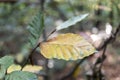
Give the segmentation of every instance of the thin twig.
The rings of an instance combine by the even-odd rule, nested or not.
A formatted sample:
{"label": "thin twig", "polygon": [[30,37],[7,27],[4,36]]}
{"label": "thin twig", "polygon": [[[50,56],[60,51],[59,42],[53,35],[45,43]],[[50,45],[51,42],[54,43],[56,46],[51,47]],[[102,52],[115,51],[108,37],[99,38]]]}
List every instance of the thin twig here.
{"label": "thin twig", "polygon": [[56,30],[55,28],[51,33],[50,31],[50,34],[46,37],[49,38],[49,36],[50,36],[57,31]]}
{"label": "thin twig", "polygon": [[[110,37],[110,39],[109,37],[99,49],[98,47],[98,50],[102,50],[103,49],[102,57],[101,55],[99,58],[98,57],[94,65],[93,70],[93,78],[97,79],[96,78],[98,73],[100,75],[98,76],[99,80],[102,80],[103,76],[102,75],[101,68],[102,70],[103,63],[105,59],[106,58],[105,53],[107,46],[110,42],[115,40],[117,35],[120,30],[120,25],[119,25],[116,30],[115,33],[113,33]],[[97,68],[96,66],[99,64],[101,65],[98,67],[98,72],[97,70],[96,72]]]}
{"label": "thin twig", "polygon": [[[117,35],[120,30],[120,25],[119,25],[116,30],[115,33],[114,33],[110,36],[111,37],[107,39],[102,46],[97,49],[99,51],[103,49],[104,49],[102,56],[103,57],[104,57],[106,48],[107,48],[107,46],[110,42],[115,40]],[[95,64],[96,66],[98,62],[99,64],[99,62],[98,58]],[[100,60],[100,57],[99,58]]]}
{"label": "thin twig", "polygon": [[102,80],[103,76],[102,75],[102,69],[101,71],[103,64],[103,63],[106,58],[105,51],[106,53],[107,46],[108,45],[106,45],[103,51],[102,57],[102,61],[100,65],[98,70],[99,74],[99,79]]}
{"label": "thin twig", "polygon": [[[97,59],[92,69],[93,73],[93,77],[92,75],[93,79],[98,79],[99,77],[99,80],[102,80],[103,76],[102,77],[102,72],[101,71],[103,63],[106,58],[105,52],[106,52],[107,45],[106,45],[103,50],[102,56],[101,56],[98,58]],[[100,64],[100,66],[98,68],[97,65]]]}
{"label": "thin twig", "polygon": [[32,55],[39,46],[40,46],[41,42],[39,42],[32,50],[29,55],[27,59],[22,66],[22,69],[27,63],[28,61],[29,63],[29,58],[31,63],[33,66],[33,63],[31,57]]}
{"label": "thin twig", "polygon": [[115,32],[116,33],[114,33],[109,37],[111,38],[109,38],[105,41],[103,45],[96,49],[99,51],[101,50],[112,41],[115,40],[115,39],[117,35],[120,30],[120,25],[119,25]]}

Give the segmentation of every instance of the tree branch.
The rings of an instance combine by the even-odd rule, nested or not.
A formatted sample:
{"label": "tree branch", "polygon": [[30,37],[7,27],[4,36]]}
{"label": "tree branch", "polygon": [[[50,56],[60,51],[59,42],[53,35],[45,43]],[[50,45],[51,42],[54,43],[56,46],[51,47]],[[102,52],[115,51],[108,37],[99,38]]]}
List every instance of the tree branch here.
{"label": "tree branch", "polygon": [[116,33],[114,33],[109,37],[111,38],[109,38],[105,41],[103,45],[96,49],[99,51],[101,50],[108,44],[112,41],[115,40],[115,39],[117,35],[120,30],[120,23],[115,32]]}
{"label": "tree branch", "polygon": [[[120,30],[120,25],[119,25],[116,30],[110,37],[110,39],[109,37],[99,49],[98,47],[98,50],[102,50],[103,49],[102,57],[101,55],[99,58],[98,57],[94,65],[93,70],[93,76],[92,74],[93,79],[99,78],[99,80],[102,80],[103,76],[102,75],[101,68],[102,70],[103,63],[106,58],[105,52],[107,47],[107,46],[110,42],[115,40],[117,35]],[[98,68],[96,67],[99,63],[100,65]],[[99,71],[96,71],[97,70]]]}

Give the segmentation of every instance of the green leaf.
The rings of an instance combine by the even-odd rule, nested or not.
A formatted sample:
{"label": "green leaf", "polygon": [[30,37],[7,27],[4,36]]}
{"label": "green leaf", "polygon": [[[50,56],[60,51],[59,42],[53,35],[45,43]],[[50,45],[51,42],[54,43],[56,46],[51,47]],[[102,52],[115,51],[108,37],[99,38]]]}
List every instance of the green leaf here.
{"label": "green leaf", "polygon": [[37,14],[36,15],[31,22],[28,27],[28,28],[30,35],[29,40],[32,46],[34,46],[37,42],[39,39],[39,38],[41,35],[43,31],[44,27],[44,17],[42,12],[40,12]]}
{"label": "green leaf", "polygon": [[5,75],[7,68],[14,63],[14,58],[11,56],[4,56],[6,57],[2,57],[0,60],[0,79],[2,79]]}
{"label": "green leaf", "polygon": [[5,69],[4,65],[0,65],[0,79],[4,79],[2,78],[4,77],[6,72],[6,67]]}
{"label": "green leaf", "polygon": [[0,65],[4,65],[5,67],[6,68],[7,68],[12,64],[14,63],[14,58],[11,56],[5,56],[1,58],[0,61]]}
{"label": "green leaf", "polygon": [[87,12],[86,14],[80,15],[72,18],[66,21],[62,24],[60,26],[56,27],[56,31],[66,28],[70,27],[71,26],[76,24],[76,23],[81,21],[89,15]]}
{"label": "green leaf", "polygon": [[5,80],[38,80],[37,76],[34,74],[30,72],[22,71],[15,71],[5,76]]}

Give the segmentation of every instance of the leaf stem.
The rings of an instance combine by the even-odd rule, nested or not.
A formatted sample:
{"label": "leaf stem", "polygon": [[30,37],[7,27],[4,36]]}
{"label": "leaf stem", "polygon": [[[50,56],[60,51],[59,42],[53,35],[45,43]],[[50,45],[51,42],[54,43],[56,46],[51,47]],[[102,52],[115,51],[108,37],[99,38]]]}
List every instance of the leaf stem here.
{"label": "leaf stem", "polygon": [[39,42],[32,50],[29,55],[27,59],[22,66],[22,70],[23,68],[27,63],[29,60],[29,58],[31,63],[33,66],[33,62],[31,56],[32,58],[32,55],[39,46],[40,46],[41,42]]}

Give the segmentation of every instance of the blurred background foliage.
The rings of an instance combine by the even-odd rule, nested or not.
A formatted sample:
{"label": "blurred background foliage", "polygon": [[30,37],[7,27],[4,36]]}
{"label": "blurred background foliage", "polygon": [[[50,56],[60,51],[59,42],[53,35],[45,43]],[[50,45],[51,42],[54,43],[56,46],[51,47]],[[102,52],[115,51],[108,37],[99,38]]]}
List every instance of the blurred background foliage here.
{"label": "blurred background foliage", "polygon": [[[74,32],[74,33],[86,31],[93,33],[96,33],[96,31],[100,31],[105,30],[106,23],[107,23],[111,24],[113,31],[120,23],[120,19],[119,21],[120,15],[120,0],[45,0],[44,9],[46,33],[48,34],[53,29],[64,21],[74,16],[85,13],[89,13],[90,14],[89,17],[80,23],[79,23],[73,27],[71,27],[60,32],[63,32],[61,33],[68,32]],[[40,9],[40,0],[0,0],[0,56],[3,56],[7,54],[13,54],[24,53],[28,53],[32,47],[27,45],[28,41],[28,33],[27,29],[28,25],[33,18]],[[117,41],[113,44],[116,48],[120,47],[120,37],[118,37]],[[60,69],[62,67],[63,69],[64,64],[67,62],[61,61],[63,63],[60,67],[58,63],[54,64]],[[120,51],[115,49],[116,52],[117,50],[117,53],[120,53]],[[38,59],[35,55],[35,58],[33,56],[33,59]],[[37,52],[36,55],[38,55]]]}
{"label": "blurred background foliage", "polygon": [[[113,27],[117,27],[120,22],[119,18],[120,16],[120,1],[118,0],[103,0],[105,1],[97,0],[80,0],[82,1],[76,0],[46,0],[45,5],[45,11],[44,13],[46,17],[45,18],[45,24],[48,29],[47,29],[48,31],[47,32],[53,28],[61,23],[71,17],[77,15],[84,13],[90,13],[90,14],[89,18],[85,21],[84,21],[79,25],[77,26],[77,30],[91,29],[92,27],[96,27],[99,29],[103,28],[105,25],[105,23],[109,22]],[[37,13],[40,7],[40,1],[38,0],[0,0],[0,33],[1,37],[0,40],[1,46],[4,42],[8,42],[8,46],[10,41],[14,41],[12,45],[16,46],[13,49],[15,50],[9,49],[6,50],[11,50],[10,54],[11,53],[16,53],[16,51],[19,52],[19,50],[21,47],[26,41],[26,36],[29,34],[26,33],[28,24],[36,13]],[[68,29],[73,31],[75,30],[73,29]]]}

